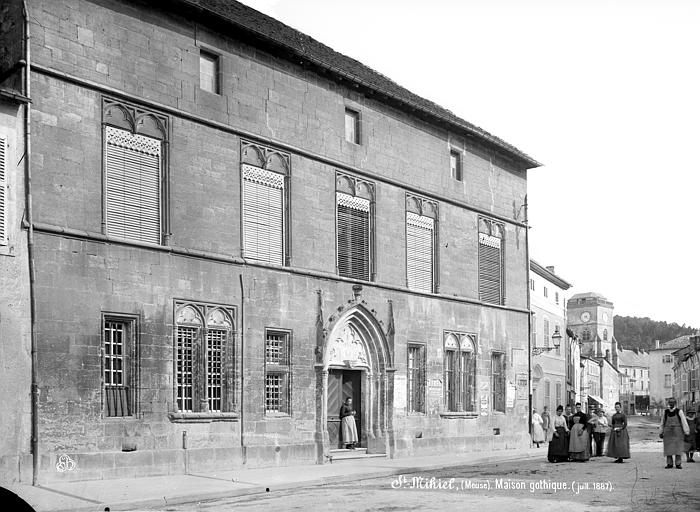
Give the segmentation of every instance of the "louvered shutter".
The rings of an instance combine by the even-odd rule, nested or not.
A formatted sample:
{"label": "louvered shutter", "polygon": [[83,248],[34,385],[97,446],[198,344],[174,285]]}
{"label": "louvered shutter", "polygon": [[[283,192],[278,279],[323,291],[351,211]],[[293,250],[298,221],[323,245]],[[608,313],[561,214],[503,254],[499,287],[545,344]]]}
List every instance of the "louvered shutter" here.
{"label": "louvered shutter", "polygon": [[369,200],[337,192],[337,235],[338,271],[341,276],[364,280],[369,280],[370,268],[370,204]]}
{"label": "louvered shutter", "polygon": [[407,212],[406,222],[407,236],[407,284],[410,289],[433,292],[433,259],[434,221],[431,217],[421,216],[411,212]]}
{"label": "louvered shutter", "polygon": [[0,245],[5,245],[7,242],[7,221],[9,205],[8,204],[7,181],[7,160],[6,137],[0,137]]}
{"label": "louvered shutter", "polygon": [[491,303],[498,304],[502,304],[502,258],[501,239],[484,233],[479,233],[479,292],[480,300]]}
{"label": "louvered shutter", "polygon": [[243,253],[245,258],[256,260],[279,265],[284,265],[284,175],[245,164],[242,165],[243,181]]}
{"label": "louvered shutter", "polygon": [[105,156],[106,178],[106,222],[108,235],[123,239],[161,244],[161,140],[131,133],[127,131],[111,127],[106,127],[106,152]]}

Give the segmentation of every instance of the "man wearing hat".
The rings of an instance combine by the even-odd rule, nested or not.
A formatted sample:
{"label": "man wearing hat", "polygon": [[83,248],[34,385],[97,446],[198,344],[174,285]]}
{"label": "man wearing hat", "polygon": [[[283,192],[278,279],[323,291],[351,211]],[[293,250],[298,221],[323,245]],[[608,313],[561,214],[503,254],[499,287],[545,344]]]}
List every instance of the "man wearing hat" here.
{"label": "man wearing hat", "polygon": [[684,437],[689,434],[689,427],[683,411],[676,407],[676,399],[672,397],[668,399],[668,407],[664,412],[662,419],[660,437],[663,439],[664,451],[667,461],[666,469],[672,469],[675,456],[675,467],[682,470],[681,459],[681,453],[685,451],[684,441]]}

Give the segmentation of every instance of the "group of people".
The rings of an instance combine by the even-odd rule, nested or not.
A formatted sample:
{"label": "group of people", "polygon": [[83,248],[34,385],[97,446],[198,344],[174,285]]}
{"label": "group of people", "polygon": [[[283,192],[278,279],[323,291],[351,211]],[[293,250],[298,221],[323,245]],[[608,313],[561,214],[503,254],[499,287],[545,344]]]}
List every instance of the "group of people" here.
{"label": "group of people", "polygon": [[[627,427],[627,417],[622,413],[620,402],[616,402],[614,415],[608,420],[603,409],[599,408],[590,416],[581,410],[581,403],[575,403],[576,411],[572,413],[571,406],[557,406],[555,417],[550,417],[547,407],[544,407],[542,415],[533,410],[532,419],[532,431],[533,441],[538,448],[541,443],[549,441],[547,458],[550,462],[587,461],[592,457],[602,457],[607,436],[607,457],[613,458],[615,463],[623,463],[624,459],[630,458],[630,445]],[[661,420],[660,433],[663,443],[667,469],[673,468],[682,469],[681,456],[685,452],[687,463],[694,463],[694,452],[700,450],[700,417],[696,417],[695,410],[689,410],[686,415],[676,407],[676,399],[670,398]]]}
{"label": "group of people", "polygon": [[629,439],[626,416],[621,412],[621,405],[618,401],[615,405],[615,413],[609,422],[603,410],[599,408],[590,416],[581,410],[581,403],[575,403],[576,412],[572,413],[571,406],[557,406],[555,417],[550,417],[547,406],[544,408],[542,416],[533,410],[533,441],[538,447],[542,443],[549,441],[547,458],[551,462],[561,462],[570,461],[583,462],[587,461],[592,457],[602,457],[606,437],[610,431],[607,447],[607,456],[615,459],[615,463],[622,463],[624,459],[630,458]]}

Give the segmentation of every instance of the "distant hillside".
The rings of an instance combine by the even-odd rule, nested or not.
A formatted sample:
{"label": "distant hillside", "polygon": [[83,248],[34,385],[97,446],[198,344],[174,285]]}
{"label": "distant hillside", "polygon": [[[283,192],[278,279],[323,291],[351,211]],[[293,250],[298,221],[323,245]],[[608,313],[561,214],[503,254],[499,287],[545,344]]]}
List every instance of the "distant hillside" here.
{"label": "distant hillside", "polygon": [[614,316],[614,334],[619,344],[626,349],[636,348],[651,349],[655,347],[655,340],[660,340],[662,343],[683,335],[690,335],[695,334],[696,329],[685,325],[680,326],[676,323],[668,323],[664,321],[654,321],[647,317],[641,318],[637,317],[617,316]]}

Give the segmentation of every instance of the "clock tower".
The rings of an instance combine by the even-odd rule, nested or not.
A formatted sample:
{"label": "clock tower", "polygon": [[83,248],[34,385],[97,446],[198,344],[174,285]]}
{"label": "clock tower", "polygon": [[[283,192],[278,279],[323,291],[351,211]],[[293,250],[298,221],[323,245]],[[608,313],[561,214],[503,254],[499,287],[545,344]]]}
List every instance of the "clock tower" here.
{"label": "clock tower", "polygon": [[617,368],[617,347],[614,338],[613,312],[614,308],[613,304],[600,294],[592,292],[575,294],[567,303],[567,325],[579,338],[582,344],[581,349],[581,355],[608,358],[613,365]]}

